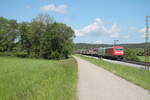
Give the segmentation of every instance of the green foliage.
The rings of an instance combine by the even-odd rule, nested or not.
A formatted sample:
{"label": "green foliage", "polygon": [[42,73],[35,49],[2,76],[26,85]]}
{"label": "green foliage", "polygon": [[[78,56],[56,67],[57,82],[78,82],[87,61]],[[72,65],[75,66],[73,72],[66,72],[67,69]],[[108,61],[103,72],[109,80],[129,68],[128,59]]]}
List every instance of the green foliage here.
{"label": "green foliage", "polygon": [[125,59],[137,61],[140,61],[138,57],[137,56],[136,52],[135,52],[131,49],[127,49],[129,48],[125,49],[124,53],[125,52],[124,56],[125,58]]}
{"label": "green foliage", "polygon": [[[136,56],[138,57],[140,61],[144,61],[145,63],[145,56]],[[150,60],[148,61],[149,63],[150,61]],[[150,56],[149,57],[150,59]]]}
{"label": "green foliage", "polygon": [[15,52],[14,51],[13,56],[15,56],[19,57],[24,58],[28,57],[28,54],[27,53],[22,51],[23,52]]}
{"label": "green foliage", "polygon": [[9,52],[12,51],[12,50],[15,45],[15,40],[17,36],[18,30],[18,25],[16,21],[17,20],[9,20],[3,17],[0,17],[0,51],[3,52],[7,52],[5,51]]}
{"label": "green foliage", "polygon": [[15,57],[0,57],[0,84],[0,100],[76,100],[76,93],[77,73],[77,64],[75,60],[76,59],[71,58],[63,60],[53,60],[33,59],[29,59],[25,58],[23,59]]}
{"label": "green foliage", "polygon": [[[43,37],[41,41],[41,49],[42,47],[41,51],[41,55],[42,57],[51,58],[57,59],[64,58],[68,58],[68,54],[71,54],[73,46],[72,47],[73,43],[74,31],[69,27],[64,24],[60,23],[58,23],[54,22],[56,23],[50,24],[48,25],[46,29],[46,32],[45,32]],[[51,57],[48,56],[52,55],[51,56]]]}
{"label": "green foliage", "polygon": [[30,33],[29,34],[30,30],[30,25],[31,27],[30,23],[26,23],[24,22],[20,24],[19,31],[18,42],[19,40],[19,47],[20,51],[21,51],[25,52],[29,54],[31,46]]}
{"label": "green foliage", "polygon": [[50,57],[54,59],[60,59],[61,57],[61,55],[56,51],[55,51],[51,53]]}
{"label": "green foliage", "polygon": [[12,55],[23,57],[45,58],[48,59],[61,59],[68,58],[68,55],[72,53],[73,49],[73,45],[74,31],[68,26],[62,23],[54,22],[54,19],[47,14],[40,14],[30,22],[26,22],[18,23],[17,24],[15,20],[9,20],[2,17],[0,17],[0,52],[2,52],[5,56],[5,52],[12,52],[11,56]]}

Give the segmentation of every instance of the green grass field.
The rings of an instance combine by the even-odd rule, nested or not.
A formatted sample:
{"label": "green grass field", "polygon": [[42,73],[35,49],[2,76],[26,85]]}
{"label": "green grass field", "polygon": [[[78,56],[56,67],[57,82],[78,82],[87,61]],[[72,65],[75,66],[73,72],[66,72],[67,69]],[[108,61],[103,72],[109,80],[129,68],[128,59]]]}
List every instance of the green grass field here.
{"label": "green grass field", "polygon": [[52,60],[32,59],[24,59],[12,57],[0,57],[0,100],[76,100],[76,92],[77,72],[77,64],[74,58],[70,58],[66,60],[58,60],[60,61]]}
{"label": "green grass field", "polygon": [[[141,61],[145,61],[145,56],[138,56],[139,60]],[[149,63],[150,61],[150,56],[149,58]]]}
{"label": "green grass field", "polygon": [[90,62],[99,66],[100,66],[105,69],[123,78],[136,84],[150,91],[150,71],[146,70],[138,69],[136,68],[123,65],[115,64],[111,63],[98,59],[91,58],[79,55],[75,55]]}

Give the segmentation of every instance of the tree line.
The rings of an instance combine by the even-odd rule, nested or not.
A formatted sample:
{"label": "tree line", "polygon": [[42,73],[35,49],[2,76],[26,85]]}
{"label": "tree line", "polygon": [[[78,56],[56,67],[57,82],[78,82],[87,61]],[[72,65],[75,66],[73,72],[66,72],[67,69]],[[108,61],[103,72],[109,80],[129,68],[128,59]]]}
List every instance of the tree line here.
{"label": "tree line", "polygon": [[68,55],[72,53],[74,47],[73,40],[75,36],[74,33],[73,29],[65,24],[61,23],[55,21],[53,17],[52,17],[47,14],[40,14],[30,22],[22,22],[18,23],[17,20],[12,20],[2,17],[0,17],[0,55],[10,55],[22,57],[32,57],[36,58],[55,59],[63,59],[68,58]]}

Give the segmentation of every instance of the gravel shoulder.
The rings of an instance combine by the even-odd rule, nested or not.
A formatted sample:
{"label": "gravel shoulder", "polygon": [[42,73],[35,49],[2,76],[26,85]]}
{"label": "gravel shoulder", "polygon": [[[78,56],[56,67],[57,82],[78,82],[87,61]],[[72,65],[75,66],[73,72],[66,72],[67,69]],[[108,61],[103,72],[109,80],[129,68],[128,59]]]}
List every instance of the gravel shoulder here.
{"label": "gravel shoulder", "polygon": [[150,100],[150,96],[149,91],[144,90],[144,89],[133,84],[115,75],[110,72],[107,71],[102,68],[99,67],[84,60],[79,58],[80,57],[75,57],[78,63],[78,86],[77,91],[78,99],[81,100]]}

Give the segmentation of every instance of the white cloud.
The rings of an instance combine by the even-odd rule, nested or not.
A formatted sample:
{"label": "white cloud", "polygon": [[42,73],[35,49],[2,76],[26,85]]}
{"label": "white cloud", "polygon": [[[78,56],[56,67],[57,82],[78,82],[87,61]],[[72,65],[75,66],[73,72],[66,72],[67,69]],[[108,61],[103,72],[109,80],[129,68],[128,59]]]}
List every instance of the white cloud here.
{"label": "white cloud", "polygon": [[78,36],[83,36],[83,34],[77,30],[75,29],[74,28],[75,35]]}
{"label": "white cloud", "polygon": [[[138,32],[145,33],[146,32],[146,28],[141,28],[143,29],[138,30]],[[149,31],[150,33],[150,29],[149,27]]]}
{"label": "white cloud", "polygon": [[142,37],[145,37],[146,35],[150,37],[150,28],[149,28],[148,32],[149,30],[149,34],[147,33],[146,32],[146,28],[142,28],[142,29],[136,31],[142,33],[143,34]]}
{"label": "white cloud", "polygon": [[123,35],[121,31],[122,31],[120,27],[116,24],[112,24],[110,27],[106,27],[106,25],[100,18],[96,18],[94,22],[94,23],[91,24],[86,26],[81,29],[77,30],[76,28],[75,31],[76,36],[85,36],[89,35],[94,36],[98,36],[105,35],[112,38],[127,38],[127,36]]}
{"label": "white cloud", "polygon": [[64,5],[59,5],[57,6],[53,4],[48,4],[50,5],[46,5],[40,8],[42,11],[46,12],[53,11],[51,12],[64,13],[62,14],[67,13],[67,9],[66,11],[67,7],[67,5],[62,4]]}
{"label": "white cloud", "polygon": [[143,33],[145,33],[145,28],[141,28],[143,29],[138,30],[138,32]]}
{"label": "white cloud", "polygon": [[95,33],[99,33],[100,31],[100,33],[105,30],[105,27],[103,27],[103,22],[100,20],[102,19],[96,18],[94,22],[94,23],[91,24],[86,26],[79,30],[75,30],[77,36],[83,36],[93,34],[94,36]]}
{"label": "white cloud", "polygon": [[110,30],[107,31],[110,33],[110,37],[115,38],[121,37],[120,36],[120,34],[121,30],[117,24],[113,24],[110,29]]}
{"label": "white cloud", "polygon": [[102,41],[100,40],[98,40],[93,43],[97,44],[102,44]]}

